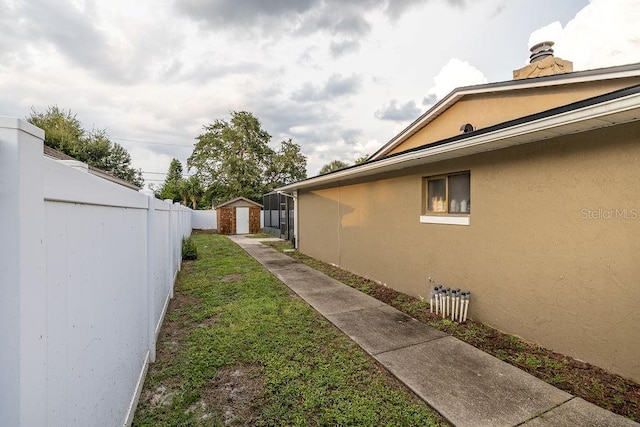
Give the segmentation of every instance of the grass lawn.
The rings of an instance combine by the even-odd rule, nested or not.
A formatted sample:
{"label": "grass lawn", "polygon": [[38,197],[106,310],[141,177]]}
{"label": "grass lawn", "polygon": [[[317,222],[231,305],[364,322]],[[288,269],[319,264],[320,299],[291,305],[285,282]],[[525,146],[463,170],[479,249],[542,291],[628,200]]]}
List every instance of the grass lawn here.
{"label": "grass lawn", "polygon": [[193,234],[198,250],[199,259],[184,264],[158,342],[157,361],[150,366],[133,424],[137,426],[308,425],[411,425],[416,426],[447,425],[441,418],[391,376],[355,344],[330,324],[236,245],[224,237],[210,234]]}

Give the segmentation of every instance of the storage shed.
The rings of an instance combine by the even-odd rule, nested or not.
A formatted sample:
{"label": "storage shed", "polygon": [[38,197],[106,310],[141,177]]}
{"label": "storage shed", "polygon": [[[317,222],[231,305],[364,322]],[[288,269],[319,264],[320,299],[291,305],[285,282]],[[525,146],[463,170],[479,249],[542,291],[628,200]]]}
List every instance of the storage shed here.
{"label": "storage shed", "polygon": [[218,233],[227,235],[240,234],[254,234],[260,232],[260,218],[262,205],[243,197],[237,197],[221,204],[216,207],[217,217],[217,225]]}

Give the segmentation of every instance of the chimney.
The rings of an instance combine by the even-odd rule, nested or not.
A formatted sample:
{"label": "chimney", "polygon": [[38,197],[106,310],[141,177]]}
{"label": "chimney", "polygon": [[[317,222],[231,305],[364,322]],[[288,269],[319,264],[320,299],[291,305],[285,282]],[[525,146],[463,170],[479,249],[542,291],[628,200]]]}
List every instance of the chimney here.
{"label": "chimney", "polygon": [[546,41],[537,44],[530,48],[531,53],[530,58],[530,63],[534,63],[543,59],[550,56],[553,57],[554,49],[553,51],[552,47],[555,43],[551,41]]}
{"label": "chimney", "polygon": [[551,41],[546,41],[534,45],[530,50],[530,63],[524,67],[513,71],[513,76],[514,80],[540,77],[558,74],[568,73],[573,71],[573,63],[554,56],[554,51],[552,47],[555,43]]}

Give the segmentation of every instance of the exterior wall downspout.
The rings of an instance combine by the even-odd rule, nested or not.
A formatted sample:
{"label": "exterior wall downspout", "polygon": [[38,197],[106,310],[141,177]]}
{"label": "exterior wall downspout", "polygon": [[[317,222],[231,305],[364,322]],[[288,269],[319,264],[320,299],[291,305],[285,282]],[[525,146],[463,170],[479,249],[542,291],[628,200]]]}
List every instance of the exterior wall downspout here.
{"label": "exterior wall downspout", "polygon": [[295,249],[299,249],[299,237],[298,228],[299,220],[298,195],[298,191],[296,190],[291,193],[293,199],[294,205],[294,245]]}

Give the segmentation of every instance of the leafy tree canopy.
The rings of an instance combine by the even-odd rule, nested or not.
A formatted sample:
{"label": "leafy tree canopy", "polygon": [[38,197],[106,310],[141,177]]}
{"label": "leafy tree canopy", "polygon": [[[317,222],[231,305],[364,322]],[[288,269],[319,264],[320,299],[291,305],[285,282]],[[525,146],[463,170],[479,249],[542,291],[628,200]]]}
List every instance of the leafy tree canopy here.
{"label": "leafy tree canopy", "polygon": [[183,201],[184,205],[191,205],[192,209],[197,209],[198,205],[204,194],[204,191],[200,182],[197,176],[194,175],[183,181],[182,187],[183,191]]}
{"label": "leafy tree canopy", "polygon": [[183,200],[182,196],[183,172],[183,168],[181,162],[177,159],[173,158],[171,162],[164,182],[156,193],[157,197],[163,200],[170,199],[174,202]]}
{"label": "leafy tree canopy", "polygon": [[56,106],[49,106],[46,112],[38,112],[33,107],[31,113],[26,120],[45,131],[45,144],[94,167],[98,168],[142,188],[144,182],[141,170],[132,168],[130,155],[124,147],[110,140],[105,130],[93,130],[86,133],[77,117],[69,110],[67,111]]}
{"label": "leafy tree canopy", "polygon": [[204,197],[204,191],[198,177],[194,175],[186,179],[183,176],[183,170],[182,165],[179,160],[174,158],[171,162],[164,182],[160,188],[156,191],[156,197],[163,199],[170,199],[175,202],[181,202],[186,206],[190,206],[194,209],[203,208],[208,208],[211,206]]}
{"label": "leafy tree canopy", "polygon": [[356,159],[354,163],[356,165],[362,164],[366,162],[368,160],[369,156],[368,154],[366,155],[365,155]]}
{"label": "leafy tree canopy", "polygon": [[339,160],[334,160],[329,163],[324,165],[319,171],[319,175],[322,175],[345,168],[349,166],[349,164],[343,161]]}
{"label": "leafy tree canopy", "polygon": [[213,124],[204,125],[204,133],[196,137],[197,143],[187,163],[189,168],[195,168],[196,175],[202,185],[205,196],[215,205],[233,197],[242,197],[261,202],[263,194],[270,192],[276,187],[306,178],[306,158],[300,151],[300,147],[290,140],[282,142],[278,151],[268,146],[271,136],[262,128],[259,120],[250,111],[231,112],[230,120],[215,120]]}

